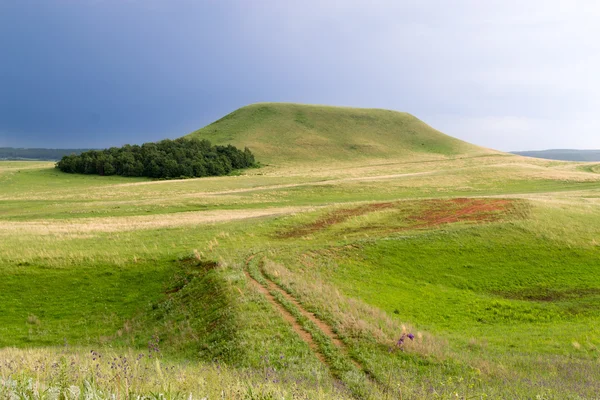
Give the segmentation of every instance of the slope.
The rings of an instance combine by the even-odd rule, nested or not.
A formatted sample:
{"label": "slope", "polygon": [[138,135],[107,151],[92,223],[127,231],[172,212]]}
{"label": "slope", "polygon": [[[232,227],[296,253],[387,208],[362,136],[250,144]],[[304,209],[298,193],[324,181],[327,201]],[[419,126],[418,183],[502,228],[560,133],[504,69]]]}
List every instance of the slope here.
{"label": "slope", "polygon": [[292,104],[287,103],[259,103],[240,108],[211,124],[188,135],[192,137],[207,139],[216,144],[230,143],[236,146],[248,146],[261,162],[277,164],[314,162],[319,161],[352,161],[357,160],[402,158],[406,159],[441,158],[466,154],[487,153],[492,151],[459,140],[437,131],[410,114],[382,109],[368,109]]}

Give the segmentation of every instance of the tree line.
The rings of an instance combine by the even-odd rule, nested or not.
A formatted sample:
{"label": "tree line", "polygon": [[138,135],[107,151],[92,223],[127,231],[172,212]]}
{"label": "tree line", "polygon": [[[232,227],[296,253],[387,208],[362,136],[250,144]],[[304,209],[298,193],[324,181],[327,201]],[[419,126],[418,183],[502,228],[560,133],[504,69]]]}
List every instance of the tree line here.
{"label": "tree line", "polygon": [[257,166],[254,156],[247,147],[243,151],[231,145],[224,146],[212,145],[208,140],[190,139],[181,138],[173,140],[168,139],[153,143],[145,143],[141,145],[126,145],[120,148],[114,147],[103,150],[93,150],[84,152],[78,155],[74,154],[65,156],[56,164],[56,168],[64,172],[71,173],[129,176],[133,177],[172,178],[197,177],[226,175],[234,170]]}

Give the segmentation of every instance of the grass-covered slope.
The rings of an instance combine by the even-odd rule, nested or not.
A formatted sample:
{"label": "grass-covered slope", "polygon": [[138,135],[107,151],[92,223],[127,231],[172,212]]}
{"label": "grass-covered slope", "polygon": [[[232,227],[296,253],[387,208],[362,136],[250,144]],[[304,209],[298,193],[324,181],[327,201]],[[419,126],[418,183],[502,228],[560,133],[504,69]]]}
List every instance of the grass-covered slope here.
{"label": "grass-covered slope", "polygon": [[215,144],[232,144],[236,146],[247,146],[255,153],[258,160],[264,163],[312,162],[319,161],[350,161],[364,159],[411,158],[422,158],[422,156],[452,156],[490,151],[467,143],[446,135],[432,128],[410,114],[382,109],[367,109],[279,103],[259,103],[240,108],[217,121],[187,136],[209,140]]}

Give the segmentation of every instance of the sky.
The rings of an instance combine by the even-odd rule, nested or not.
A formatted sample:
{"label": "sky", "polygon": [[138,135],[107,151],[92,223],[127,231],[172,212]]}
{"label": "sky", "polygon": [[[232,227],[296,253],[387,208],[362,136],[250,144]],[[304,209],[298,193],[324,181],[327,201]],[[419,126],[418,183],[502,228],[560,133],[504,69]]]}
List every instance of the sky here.
{"label": "sky", "polygon": [[301,0],[0,0],[0,147],[100,148],[179,137],[203,126],[244,105],[257,102],[291,102],[390,109],[409,112],[440,131],[476,144],[505,151],[559,148],[600,149],[600,2],[571,0]]}

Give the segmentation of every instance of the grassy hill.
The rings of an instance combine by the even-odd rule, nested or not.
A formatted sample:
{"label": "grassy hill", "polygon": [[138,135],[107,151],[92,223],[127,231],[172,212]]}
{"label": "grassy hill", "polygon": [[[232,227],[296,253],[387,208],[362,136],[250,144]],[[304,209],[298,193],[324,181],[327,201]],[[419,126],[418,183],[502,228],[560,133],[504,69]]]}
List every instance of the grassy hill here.
{"label": "grassy hill", "polygon": [[272,163],[276,164],[323,161],[348,161],[374,159],[442,157],[476,153],[485,153],[490,151],[445,135],[407,113],[378,109],[368,109],[277,103],[259,103],[240,108],[211,124],[188,135],[188,136],[208,139],[215,144],[230,144],[249,147],[263,163]]}

